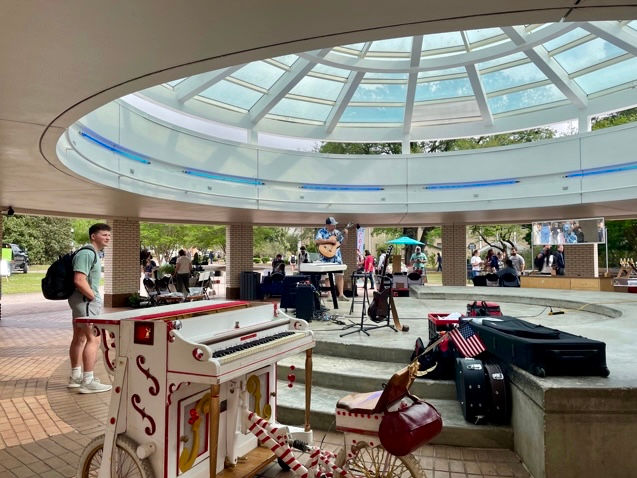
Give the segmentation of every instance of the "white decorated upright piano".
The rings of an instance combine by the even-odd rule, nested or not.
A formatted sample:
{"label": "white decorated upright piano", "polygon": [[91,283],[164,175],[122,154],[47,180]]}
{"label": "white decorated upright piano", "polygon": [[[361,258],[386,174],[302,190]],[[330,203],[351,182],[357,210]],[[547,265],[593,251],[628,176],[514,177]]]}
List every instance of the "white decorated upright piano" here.
{"label": "white decorated upright piano", "polygon": [[227,467],[233,467],[232,477],[253,475],[275,458],[270,450],[259,447],[255,436],[241,432],[241,408],[246,400],[249,409],[268,421],[276,422],[276,362],[285,357],[306,351],[306,414],[304,428],[296,431],[294,436],[312,443],[309,421],[311,378],[311,353],[316,341],[306,322],[276,311],[276,306],[226,301],[202,301],[135,311],[120,312],[79,320],[91,324],[101,335],[102,352],[107,369],[115,376],[105,435],[92,441],[82,455],[78,476],[95,476],[104,477],[117,476],[118,460],[111,457],[128,457],[139,470],[141,477],[149,467],[156,477],[213,477],[222,474]]}

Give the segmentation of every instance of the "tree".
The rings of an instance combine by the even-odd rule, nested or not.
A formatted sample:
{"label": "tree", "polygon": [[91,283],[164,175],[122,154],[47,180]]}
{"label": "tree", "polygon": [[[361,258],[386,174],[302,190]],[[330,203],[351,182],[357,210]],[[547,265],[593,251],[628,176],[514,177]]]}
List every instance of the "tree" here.
{"label": "tree", "polygon": [[504,146],[545,140],[555,138],[558,133],[551,128],[534,128],[532,129],[500,134],[456,139],[427,141],[419,143],[420,149],[431,153],[456,151]]}
{"label": "tree", "polygon": [[189,226],[180,224],[142,223],[140,223],[140,234],[141,246],[155,252],[159,263],[163,257],[168,259],[179,248],[187,244],[187,237],[189,230]]}
{"label": "tree", "polygon": [[[342,143],[322,142],[315,150],[318,152],[328,154],[346,154],[369,155],[393,155],[402,153],[402,143]],[[418,153],[423,151],[418,144],[414,142],[410,144],[411,153]]]}
{"label": "tree", "polygon": [[524,226],[516,224],[501,224],[497,225],[478,226],[476,225],[470,227],[471,234],[477,235],[487,244],[493,248],[509,254],[512,247],[517,247],[517,242],[526,236],[527,230]]}
{"label": "tree", "polygon": [[591,122],[591,126],[592,130],[596,130],[628,123],[637,121],[637,108],[633,108],[593,118]]}
{"label": "tree", "polygon": [[89,229],[93,224],[106,222],[105,221],[96,219],[72,219],[71,221],[73,236],[74,246],[77,247],[90,242],[89,234],[88,233]]}
{"label": "tree", "polygon": [[54,261],[61,255],[65,254],[72,248],[71,220],[63,218],[42,216],[15,215],[10,217],[5,217],[3,221],[3,242],[17,244],[28,251],[30,262],[34,264],[48,264]]}
{"label": "tree", "polygon": [[186,243],[200,250],[222,250],[225,254],[226,246],[226,226],[211,226],[191,225],[188,226],[185,241]]}

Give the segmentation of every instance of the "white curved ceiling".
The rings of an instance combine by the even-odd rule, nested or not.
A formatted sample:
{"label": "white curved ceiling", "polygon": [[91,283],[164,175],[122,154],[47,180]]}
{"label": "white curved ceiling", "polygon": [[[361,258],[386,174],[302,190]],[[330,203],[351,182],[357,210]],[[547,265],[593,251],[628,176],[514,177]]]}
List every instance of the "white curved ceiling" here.
{"label": "white curved ceiling", "polygon": [[[139,196],[95,184],[69,171],[56,158],[55,147],[59,138],[70,125],[89,112],[126,94],[178,79],[267,58],[382,39],[502,26],[535,24],[560,21],[564,17],[571,22],[630,20],[637,18],[635,2],[541,0],[531,3],[519,1],[445,2],[432,7],[420,1],[369,2],[360,0],[311,3],[283,0],[275,3],[240,0],[222,3],[196,0],[180,5],[163,0],[142,0],[117,4],[64,0],[57,2],[20,2],[0,16],[0,61],[4,68],[0,80],[0,207],[14,206],[17,212],[97,217],[127,217],[146,220],[176,219],[189,222],[277,224],[314,224],[322,221],[324,214],[274,213],[194,205]],[[556,209],[474,212],[433,215],[371,216],[374,223],[405,224],[523,220],[541,216],[630,216],[636,208],[633,200]]]}

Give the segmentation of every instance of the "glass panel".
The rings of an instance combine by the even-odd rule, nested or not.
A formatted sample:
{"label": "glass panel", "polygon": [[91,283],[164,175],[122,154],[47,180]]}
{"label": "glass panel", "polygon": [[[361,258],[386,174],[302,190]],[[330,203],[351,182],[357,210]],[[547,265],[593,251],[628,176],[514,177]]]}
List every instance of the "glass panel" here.
{"label": "glass panel", "polygon": [[366,43],[367,42],[361,42],[363,43],[358,43],[346,45],[343,45],[343,48],[345,48],[358,51],[361,52],[364,47]]}
{"label": "glass panel", "polygon": [[170,81],[165,84],[167,84],[172,87],[174,87],[178,84],[185,80],[187,78],[181,78],[181,79]]}
{"label": "glass panel", "polygon": [[418,79],[425,78],[436,77],[449,75],[462,74],[466,74],[466,69],[463,67],[455,67],[457,68],[444,69],[440,70],[420,72],[418,75]]}
{"label": "glass panel", "polygon": [[590,34],[580,28],[577,29],[570,31],[555,39],[551,40],[547,42],[543,45],[549,53],[555,49],[565,45],[588,35]]}
{"label": "glass panel", "polygon": [[415,101],[423,101],[457,97],[464,97],[473,95],[473,91],[468,78],[462,78],[460,79],[456,79],[418,83],[416,86]]}
{"label": "glass panel", "polygon": [[336,100],[344,84],[343,82],[334,81],[306,76],[289,92],[292,94],[296,94],[312,98],[313,97],[329,100]]}
{"label": "glass panel", "polygon": [[494,97],[488,99],[489,107],[494,114],[527,108],[539,105],[560,101],[566,98],[555,85],[546,85],[521,91]]}
{"label": "glass panel", "polygon": [[492,38],[496,37],[504,34],[500,28],[487,28],[483,29],[480,29],[464,31],[470,43],[475,43]]}
{"label": "glass panel", "polygon": [[199,95],[203,97],[248,110],[263,96],[261,93],[225,80],[222,81],[212,86]]}
{"label": "glass panel", "polygon": [[442,49],[446,48],[462,46],[464,47],[464,43],[460,32],[448,32],[450,33],[445,33],[425,35],[423,37],[422,51]]}
{"label": "glass panel", "polygon": [[288,66],[292,66],[296,61],[299,57],[296,55],[290,54],[292,55],[287,55],[275,57],[272,59],[274,60],[284,64]]}
{"label": "glass panel", "polygon": [[389,73],[391,72],[373,73],[369,72],[365,74],[365,79],[380,79],[403,80],[407,80],[410,74],[406,73]]}
{"label": "glass panel", "polygon": [[597,38],[593,40],[556,55],[553,57],[569,74],[600,63],[609,59],[625,54],[625,51],[610,43],[600,38]]}
{"label": "glass panel", "polygon": [[626,25],[631,28],[636,31],[637,31],[637,21],[632,21]]}
{"label": "glass panel", "polygon": [[231,75],[233,77],[247,82],[265,89],[268,89],[286,72],[282,69],[262,61],[259,61],[250,63]]}
{"label": "glass panel", "polygon": [[312,70],[312,72],[315,72],[334,76],[342,78],[348,78],[352,70],[348,70],[317,64]]}
{"label": "glass panel", "polygon": [[373,52],[410,52],[412,48],[413,37],[405,37],[403,38],[397,38],[393,39],[376,41],[372,42],[369,52]]}
{"label": "glass panel", "polygon": [[382,84],[374,83],[372,84],[360,84],[357,89],[351,101],[354,102],[404,102],[406,99],[406,84]]}
{"label": "glass panel", "polygon": [[325,121],[331,110],[332,106],[285,98],[284,98],[269,112],[272,114],[282,116],[319,121]]}
{"label": "glass panel", "polygon": [[581,76],[574,79],[575,82],[588,94],[594,93],[626,83],[635,81],[637,78],[637,58],[636,57]]}
{"label": "glass panel", "polygon": [[404,119],[404,107],[347,107],[340,121],[342,123],[401,123]]}
{"label": "glass panel", "polygon": [[547,78],[535,64],[529,63],[526,64],[489,73],[482,75],[484,89],[488,93],[513,87],[537,82],[546,80]]}
{"label": "glass panel", "polygon": [[521,52],[503,57],[498,58],[477,64],[478,70],[482,70],[513,62],[518,61],[522,59],[527,59],[526,55],[522,52]]}

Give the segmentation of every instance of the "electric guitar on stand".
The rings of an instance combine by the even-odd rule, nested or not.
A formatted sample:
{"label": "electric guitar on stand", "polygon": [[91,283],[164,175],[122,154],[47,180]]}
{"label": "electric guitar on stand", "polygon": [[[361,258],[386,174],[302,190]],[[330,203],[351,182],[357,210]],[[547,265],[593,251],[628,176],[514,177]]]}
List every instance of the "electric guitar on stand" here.
{"label": "electric guitar on stand", "polygon": [[[330,244],[322,244],[318,245],[318,250],[320,254],[326,258],[331,258],[335,256],[337,251],[344,239],[342,231],[337,238],[337,242]],[[358,229],[360,228],[360,224],[348,223],[346,227],[342,230],[348,229],[354,226]]]}
{"label": "electric guitar on stand", "polygon": [[[387,251],[385,261],[379,279],[379,291],[374,291],[374,298],[368,309],[368,315],[371,320],[376,323],[387,321],[387,326],[399,331],[408,332],[409,326],[405,325],[401,325],[395,304],[393,298],[392,287],[385,287],[385,277],[387,266],[393,250],[393,245],[390,245]],[[389,320],[390,314],[393,319],[394,325],[393,327],[389,325]]]}

